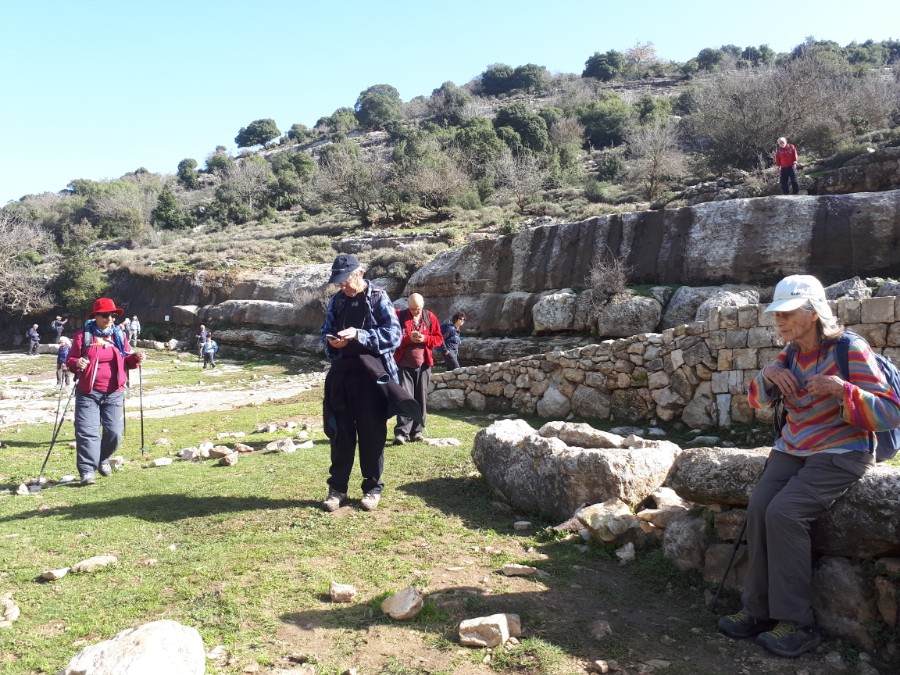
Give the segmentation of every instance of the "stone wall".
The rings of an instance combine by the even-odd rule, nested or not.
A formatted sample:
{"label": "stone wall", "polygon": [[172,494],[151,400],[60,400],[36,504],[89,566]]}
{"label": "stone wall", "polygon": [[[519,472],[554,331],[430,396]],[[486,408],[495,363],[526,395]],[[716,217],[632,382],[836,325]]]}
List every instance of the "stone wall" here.
{"label": "stone wall", "polygon": [[[727,427],[734,423],[771,422],[770,410],[752,410],[745,399],[749,380],[778,353],[773,315],[764,313],[765,304],[740,307],[712,308],[709,320],[616,340],[479,366],[472,366],[433,375],[429,406],[433,409],[469,408],[498,412],[511,412],[551,419],[566,419],[569,415],[632,422],[653,418],[668,421],[681,420],[691,428]],[[900,364],[900,295],[861,299],[843,298],[831,303],[838,317],[850,329],[866,338],[874,349]]]}

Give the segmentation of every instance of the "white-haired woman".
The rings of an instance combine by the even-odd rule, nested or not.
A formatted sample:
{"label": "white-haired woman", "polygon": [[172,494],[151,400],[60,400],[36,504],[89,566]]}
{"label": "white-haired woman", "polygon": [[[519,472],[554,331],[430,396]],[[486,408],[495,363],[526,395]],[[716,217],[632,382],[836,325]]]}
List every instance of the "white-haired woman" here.
{"label": "white-haired woman", "polygon": [[[795,657],[819,645],[811,603],[811,555],[810,526],[875,463],[871,432],[900,427],[900,398],[892,391],[864,338],[843,332],[828,303],[821,283],[815,277],[795,274],[780,281],[766,312],[774,312],[777,335],[786,345],[771,363],[762,369],[749,386],[749,404],[755,408],[767,407],[780,392],[783,397],[787,420],[766,462],[766,467],[749,501],[747,521],[748,565],[740,612],[719,619],[718,630],[735,639],[757,636],[757,641],[770,651],[784,657]],[[849,379],[844,379],[837,355],[839,349],[846,350]]]}
{"label": "white-haired woman", "polygon": [[59,336],[58,341],[59,346],[57,354],[57,363],[56,376],[57,386],[62,387],[64,382],[66,387],[70,384],[71,376],[71,371],[66,367],[66,362],[71,349],[71,340],[67,337],[63,336]]}

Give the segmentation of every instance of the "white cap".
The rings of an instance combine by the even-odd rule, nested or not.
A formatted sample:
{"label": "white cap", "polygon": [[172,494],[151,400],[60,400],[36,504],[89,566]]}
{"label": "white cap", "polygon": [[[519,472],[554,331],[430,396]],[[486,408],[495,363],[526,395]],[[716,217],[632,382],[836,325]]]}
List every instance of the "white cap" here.
{"label": "white cap", "polygon": [[772,303],[766,308],[765,312],[788,312],[797,309],[810,302],[819,317],[825,319],[833,318],[833,314],[827,300],[823,286],[815,277],[808,275],[792,275],[781,280],[776,286]]}

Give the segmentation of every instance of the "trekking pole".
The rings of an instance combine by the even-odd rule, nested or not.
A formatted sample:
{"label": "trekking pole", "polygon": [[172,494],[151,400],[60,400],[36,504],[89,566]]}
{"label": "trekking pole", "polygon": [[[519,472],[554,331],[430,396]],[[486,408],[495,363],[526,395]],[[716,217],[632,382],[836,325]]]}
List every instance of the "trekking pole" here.
{"label": "trekking pole", "polygon": [[61,417],[54,421],[54,431],[49,449],[44,460],[39,473],[38,480],[40,482],[56,441],[72,398],[77,387],[77,375],[75,381],[69,396]]}
{"label": "trekking pole", "polygon": [[146,449],[144,437],[144,425],[143,406],[142,383],[142,366],[139,362],[138,368],[139,374],[139,391],[140,413],[141,443],[141,455],[144,456]]}
{"label": "trekking pole", "polygon": [[716,612],[716,607],[730,571],[732,567],[738,550],[746,532],[747,524],[747,518],[745,518],[734,544],[731,556],[722,578],[709,609],[714,613]]}

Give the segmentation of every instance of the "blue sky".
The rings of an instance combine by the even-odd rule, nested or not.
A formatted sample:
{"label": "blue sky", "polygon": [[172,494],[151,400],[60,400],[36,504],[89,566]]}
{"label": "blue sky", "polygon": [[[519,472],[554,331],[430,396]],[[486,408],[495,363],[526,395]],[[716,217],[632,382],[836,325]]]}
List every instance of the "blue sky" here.
{"label": "blue sky", "polygon": [[768,0],[734,3],[648,0],[628,3],[599,0],[518,1],[464,0],[441,2],[395,0],[334,2],[201,0],[9,2],[0,4],[0,205],[25,194],[61,190],[74,178],[111,179],[142,166],[154,172],[173,173],[180,159],[193,156],[201,164],[217,144],[232,149],[239,128],[258,118],[273,118],[283,132],[298,121],[309,126],[341,106],[353,106],[360,92],[375,83],[395,85],[404,101],[429,93],[447,79],[463,85],[493,63],[545,65],[551,72],[579,72],[594,51],[624,50],[640,42],[653,42],[660,57],[683,62],[707,46],[767,44],[776,51],[787,51],[810,35],[845,45],[854,40],[900,38],[900,3],[895,0],[821,0],[814,4]]}

